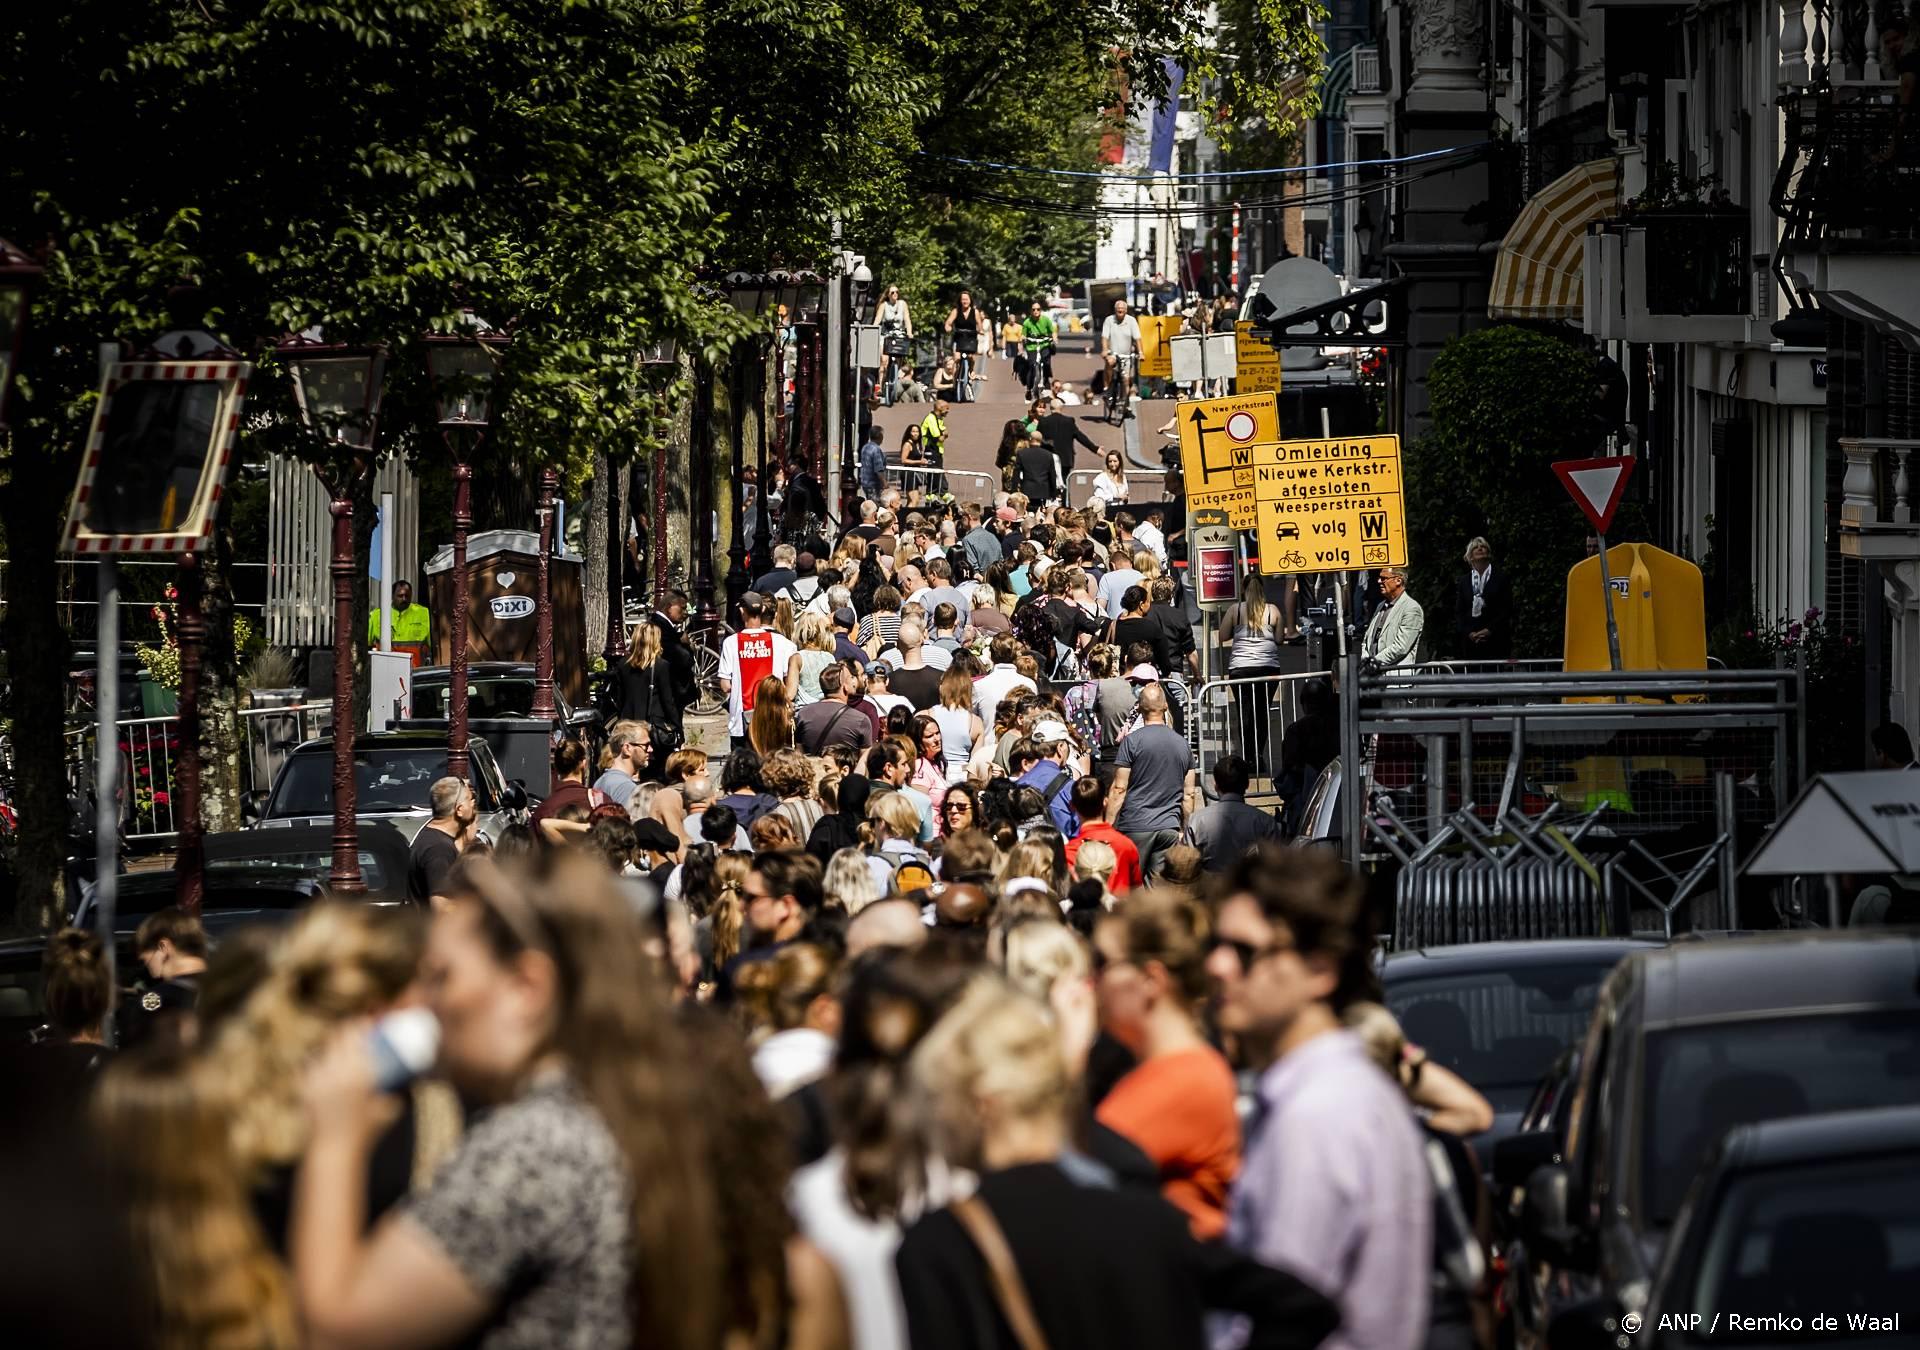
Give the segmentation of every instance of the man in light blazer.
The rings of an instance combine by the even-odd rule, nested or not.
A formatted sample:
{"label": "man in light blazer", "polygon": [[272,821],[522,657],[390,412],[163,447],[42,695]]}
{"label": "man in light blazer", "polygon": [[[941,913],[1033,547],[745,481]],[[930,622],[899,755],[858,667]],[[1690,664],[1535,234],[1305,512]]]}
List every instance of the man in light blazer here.
{"label": "man in light blazer", "polygon": [[1361,653],[1363,660],[1383,669],[1414,664],[1424,626],[1424,615],[1421,607],[1406,590],[1406,569],[1389,566],[1378,571],[1378,579],[1383,601],[1374,613],[1364,636]]}

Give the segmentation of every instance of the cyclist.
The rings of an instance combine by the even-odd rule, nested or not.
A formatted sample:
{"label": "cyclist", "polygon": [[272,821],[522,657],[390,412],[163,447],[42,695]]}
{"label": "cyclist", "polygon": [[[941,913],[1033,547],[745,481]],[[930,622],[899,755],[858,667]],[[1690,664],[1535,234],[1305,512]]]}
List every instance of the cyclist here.
{"label": "cyclist", "polygon": [[1126,300],[1116,300],[1112,314],[1103,322],[1100,333],[1100,348],[1106,369],[1108,385],[1107,407],[1121,409],[1121,421],[1131,414],[1131,392],[1142,339],[1138,321],[1130,314]]}
{"label": "cyclist", "polygon": [[1057,327],[1038,299],[1031,303],[1029,315],[1022,325],[1023,343],[1028,362],[1027,391],[1030,398],[1048,387],[1051,377],[1051,358],[1057,336]]}
{"label": "cyclist", "polygon": [[886,402],[890,407],[897,399],[897,378],[898,358],[909,356],[913,332],[909,308],[897,285],[890,285],[877,309],[875,319],[882,333],[883,353],[881,380],[887,391]]}
{"label": "cyclist", "polygon": [[973,401],[972,385],[976,360],[981,352],[981,336],[984,326],[969,289],[963,287],[959,292],[956,305],[946,318],[944,328],[953,337],[953,349],[957,359],[956,368],[955,399],[962,402]]}

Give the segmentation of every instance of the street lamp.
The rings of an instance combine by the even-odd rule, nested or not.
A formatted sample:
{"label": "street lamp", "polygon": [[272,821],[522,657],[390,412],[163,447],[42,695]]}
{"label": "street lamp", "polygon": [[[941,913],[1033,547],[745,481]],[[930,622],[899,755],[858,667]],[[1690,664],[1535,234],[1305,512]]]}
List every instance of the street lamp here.
{"label": "street lamp", "polygon": [[511,338],[466,309],[459,319],[459,332],[425,334],[422,340],[437,407],[437,420],[453,460],[453,551],[451,585],[453,596],[450,637],[448,774],[465,780],[469,772],[468,731],[467,627],[470,601],[466,547],[471,522],[471,469],[463,437],[470,436],[475,448],[490,428],[499,361]]}
{"label": "street lamp", "polygon": [[866,325],[873,322],[876,308],[877,293],[874,288],[874,277],[863,258],[849,275],[852,285],[852,308],[855,324]]}
{"label": "street lamp", "polygon": [[[656,608],[665,609],[669,563],[668,540],[668,464],[664,445],[655,449],[649,473],[651,492],[648,538],[653,599]],[[670,370],[678,366],[677,342],[670,335],[640,349],[639,363],[644,368],[655,371]],[[616,625],[621,633],[618,656],[627,655],[623,608],[616,597],[610,598],[610,626]],[[609,526],[609,552],[616,547],[615,539],[624,544],[624,524]],[[606,656],[610,667],[616,658],[611,648]],[[618,501],[615,493],[609,502]]]}
{"label": "street lamp", "polygon": [[[558,486],[557,471],[549,467],[542,471],[538,506],[539,528],[539,554],[536,571],[536,632],[535,677],[530,716],[551,722],[556,714],[553,683],[553,631],[550,588],[550,556],[554,547],[555,496]],[[617,557],[609,557],[609,582],[617,582]]]}
{"label": "street lamp", "polygon": [[283,339],[273,351],[288,369],[303,422],[326,449],[314,469],[330,492],[333,523],[331,572],[335,609],[333,693],[333,855],[328,887],[338,894],[358,894],[366,891],[358,860],[357,787],[354,773],[355,727],[352,711],[353,591],[357,568],[353,544],[353,485],[370,463],[375,442],[386,354],[386,348],[326,342],[317,326]]}
{"label": "street lamp", "polygon": [[0,426],[6,426],[9,399],[23,346],[32,291],[45,272],[28,254],[0,237]]}
{"label": "street lamp", "polygon": [[1369,206],[1363,202],[1360,206],[1354,228],[1354,233],[1358,256],[1355,262],[1355,274],[1365,276],[1365,268],[1372,256],[1372,247],[1374,235],[1374,227]]}

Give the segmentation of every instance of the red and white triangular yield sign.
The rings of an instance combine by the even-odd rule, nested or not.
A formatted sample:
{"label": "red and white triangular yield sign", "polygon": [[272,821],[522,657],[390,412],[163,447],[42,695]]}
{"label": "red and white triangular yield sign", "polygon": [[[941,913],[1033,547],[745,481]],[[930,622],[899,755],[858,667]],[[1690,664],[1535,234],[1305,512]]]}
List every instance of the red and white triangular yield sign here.
{"label": "red and white triangular yield sign", "polygon": [[1608,531],[1636,462],[1631,455],[1555,462],[1551,467],[1599,535]]}

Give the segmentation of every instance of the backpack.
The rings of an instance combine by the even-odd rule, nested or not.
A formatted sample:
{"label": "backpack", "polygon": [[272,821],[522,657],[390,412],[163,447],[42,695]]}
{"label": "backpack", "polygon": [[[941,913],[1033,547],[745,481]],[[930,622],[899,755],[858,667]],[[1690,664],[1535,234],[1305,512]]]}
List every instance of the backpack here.
{"label": "backpack", "polygon": [[1075,779],[1074,773],[1068,768],[1056,765],[1057,774],[1040,792],[1044,807],[1050,809],[1054,801],[1064,792],[1071,787]]}
{"label": "backpack", "polygon": [[[889,866],[892,892],[903,894],[912,889],[932,884],[932,862],[927,856],[916,847],[908,851],[888,851],[883,848],[872,852],[867,856],[878,858]],[[925,873],[925,880],[918,880],[913,877],[909,869],[919,869]],[[904,871],[910,873],[906,878],[901,877]]]}

